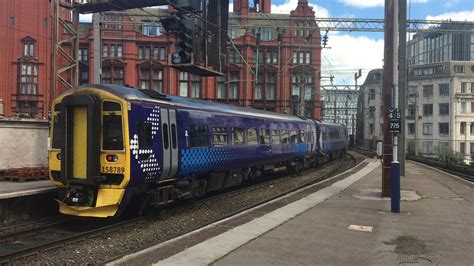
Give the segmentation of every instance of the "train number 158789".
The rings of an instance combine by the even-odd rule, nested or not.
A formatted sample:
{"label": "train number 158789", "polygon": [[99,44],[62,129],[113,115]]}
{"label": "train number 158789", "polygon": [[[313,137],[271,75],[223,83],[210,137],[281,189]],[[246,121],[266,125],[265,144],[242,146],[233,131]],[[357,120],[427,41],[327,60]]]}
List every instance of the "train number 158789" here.
{"label": "train number 158789", "polygon": [[103,173],[107,173],[120,174],[124,173],[125,169],[124,167],[112,167],[108,166],[106,167],[102,166],[101,168],[101,172]]}

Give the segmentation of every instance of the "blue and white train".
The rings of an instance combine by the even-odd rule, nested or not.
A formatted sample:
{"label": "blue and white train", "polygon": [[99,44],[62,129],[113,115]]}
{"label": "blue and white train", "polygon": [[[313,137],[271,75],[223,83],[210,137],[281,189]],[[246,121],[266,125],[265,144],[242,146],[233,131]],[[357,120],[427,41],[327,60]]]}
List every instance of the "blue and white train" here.
{"label": "blue and white train", "polygon": [[140,209],[147,204],[158,206],[184,199],[200,197],[207,193],[238,185],[245,181],[259,178],[263,173],[287,170],[298,172],[307,167],[317,165],[342,155],[348,147],[347,130],[342,126],[286,115],[186,98],[166,95],[153,91],[110,85],[86,85],[66,92],[54,100],[52,108],[49,159],[50,177],[61,192],[58,200],[61,213],[74,216],[95,217],[111,217],[120,215],[126,207]]}

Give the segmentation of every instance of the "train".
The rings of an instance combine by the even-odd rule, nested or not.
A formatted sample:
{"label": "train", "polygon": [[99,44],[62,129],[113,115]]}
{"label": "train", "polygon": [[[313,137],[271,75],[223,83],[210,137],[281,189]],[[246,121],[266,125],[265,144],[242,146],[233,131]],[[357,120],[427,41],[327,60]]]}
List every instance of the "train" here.
{"label": "train", "polygon": [[53,101],[50,115],[51,125],[49,144],[49,175],[54,185],[59,188],[57,200],[60,213],[71,216],[104,218],[120,216],[128,210],[140,212],[147,205],[158,207],[182,200],[200,198],[207,194],[255,180],[269,172],[290,171],[297,173],[306,168],[321,164],[345,154],[348,144],[347,129],[342,125],[327,123],[301,117],[163,94],[156,91],[106,84],[87,84],[65,92]]}

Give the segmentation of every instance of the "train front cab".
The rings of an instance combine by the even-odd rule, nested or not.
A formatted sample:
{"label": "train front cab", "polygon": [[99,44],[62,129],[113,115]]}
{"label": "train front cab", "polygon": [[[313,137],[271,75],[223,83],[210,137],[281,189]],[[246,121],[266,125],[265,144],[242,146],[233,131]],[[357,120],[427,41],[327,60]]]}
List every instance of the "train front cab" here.
{"label": "train front cab", "polygon": [[60,213],[68,215],[91,217],[111,217],[117,213],[126,194],[126,187],[129,182],[130,176],[129,168],[130,162],[129,150],[126,146],[128,142],[123,141],[129,139],[127,127],[128,122],[126,101],[106,91],[83,88],[70,92],[54,101],[52,110],[49,161],[50,177],[55,185],[60,188],[58,200]]}

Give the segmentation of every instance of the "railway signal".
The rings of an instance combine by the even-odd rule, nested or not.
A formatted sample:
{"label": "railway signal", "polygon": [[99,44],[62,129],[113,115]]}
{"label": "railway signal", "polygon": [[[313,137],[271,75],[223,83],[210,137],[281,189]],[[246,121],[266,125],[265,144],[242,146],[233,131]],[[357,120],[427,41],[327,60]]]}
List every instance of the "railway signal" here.
{"label": "railway signal", "polygon": [[184,64],[193,62],[194,41],[195,25],[194,20],[190,19],[181,19],[180,24],[179,30],[177,36],[177,53],[173,57],[173,63],[178,64]]}

